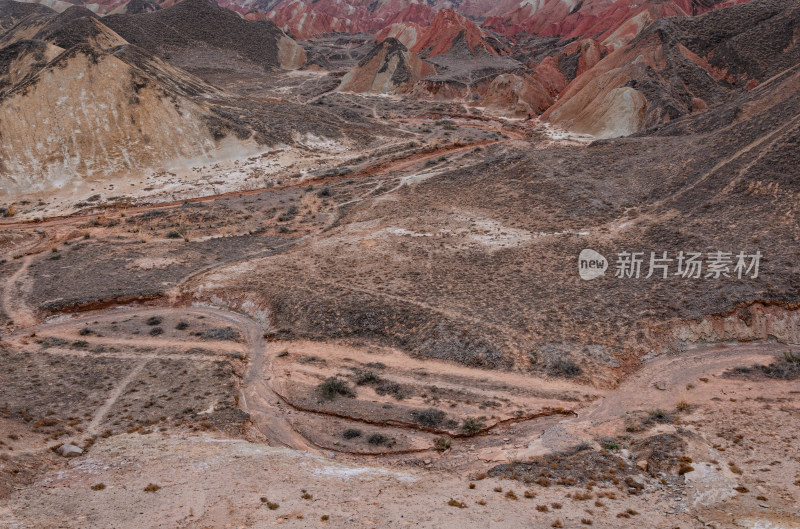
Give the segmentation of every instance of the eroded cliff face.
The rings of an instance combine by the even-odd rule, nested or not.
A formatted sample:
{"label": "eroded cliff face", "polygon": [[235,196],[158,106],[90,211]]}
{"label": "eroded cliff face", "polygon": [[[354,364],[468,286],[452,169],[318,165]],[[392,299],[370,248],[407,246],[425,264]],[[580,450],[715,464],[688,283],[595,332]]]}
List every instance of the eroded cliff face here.
{"label": "eroded cliff face", "polygon": [[120,177],[139,174],[164,165],[167,161],[207,154],[215,149],[215,141],[204,122],[204,111],[196,104],[175,95],[142,75],[117,57],[86,47],[77,47],[62,54],[0,100],[0,164],[0,183],[10,193],[63,187],[88,179]]}
{"label": "eroded cliff face", "polygon": [[404,45],[394,38],[388,38],[379,44],[352,69],[343,79],[339,87],[339,91],[367,93],[384,93],[407,92],[422,78],[435,72],[433,67],[408,50]]}
{"label": "eroded cliff face", "polygon": [[726,314],[710,315],[696,321],[687,321],[673,327],[667,334],[673,341],[664,345],[673,350],[680,350],[690,346],[735,342],[755,342],[774,341],[779,343],[794,344],[800,343],[800,305],[756,302],[739,306]]}

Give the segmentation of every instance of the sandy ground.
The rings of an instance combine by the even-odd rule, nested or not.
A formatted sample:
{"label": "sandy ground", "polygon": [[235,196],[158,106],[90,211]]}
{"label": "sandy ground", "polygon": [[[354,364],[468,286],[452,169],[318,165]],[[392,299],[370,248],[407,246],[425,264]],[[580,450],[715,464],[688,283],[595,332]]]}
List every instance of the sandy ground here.
{"label": "sandy ground", "polygon": [[[158,271],[186,261],[184,241],[165,238],[183,196],[211,195],[196,201],[213,204],[222,192],[233,198],[253,180],[253,190],[241,192],[240,202],[203,221],[202,240],[239,233],[245,210],[267,228],[293,233],[284,246],[326,243],[314,237],[337,223],[336,211],[369,200],[392,201],[397,190],[439,174],[438,161],[444,154],[452,167],[488,143],[523,142],[529,133],[541,135],[531,148],[553,143],[580,148],[587,141],[536,125],[459,117],[458,125],[479,135],[462,144],[436,136],[426,148],[374,154],[347,175],[317,176],[323,158],[254,158],[207,168],[157,176],[157,204],[25,222],[30,215],[65,213],[75,207],[32,210],[4,223],[1,313],[4,323],[0,348],[5,388],[0,394],[0,526],[18,528],[267,527],[284,523],[296,527],[635,527],[800,528],[800,439],[800,387],[796,381],[724,376],[731,368],[767,363],[796,346],[771,343],[719,344],[646,359],[638,368],[608,367],[622,383],[602,385],[517,371],[491,371],[409,355],[400,349],[351,340],[315,341],[276,337],[268,314],[221,297],[194,304],[190,295],[231,272],[259,273],[253,255],[219,260],[178,277],[158,298],[86,306],[69,314],[47,314],[33,302],[36,266],[68,251],[66,243],[92,241],[101,252],[116,242],[144,244],[142,253],[108,266],[129,270]],[[499,252],[543,234],[512,229],[488,219],[468,220],[454,214],[450,225],[436,227],[454,244]],[[324,212],[315,188],[304,197],[282,195],[260,209],[256,204],[290,165],[302,175],[290,187],[342,184],[343,192]],[[378,229],[364,225],[364,244],[379,244],[381,239],[429,237],[435,231],[391,226]],[[326,377],[338,377],[352,385],[357,396],[326,402],[316,391]],[[358,371],[374,368],[381,380],[411,390],[401,397],[353,382]],[[336,162],[347,159],[346,149],[310,137],[297,140]],[[425,408],[441,409],[455,422],[427,426],[412,419]],[[143,234],[125,223],[128,217],[149,214],[166,220]],[[82,455],[67,460],[51,450],[68,441],[85,449]],[[537,476],[501,471],[499,465],[517,463],[536,465]],[[289,222],[275,220],[292,202],[309,217]],[[654,455],[642,447],[656,439],[669,439],[669,452]],[[432,118],[409,118],[404,126],[409,130],[436,125]],[[234,329],[230,338],[208,338],[206,330]],[[371,445],[365,437],[378,433],[397,442]],[[460,422],[477,416],[481,426],[467,433]],[[349,429],[363,430],[355,441],[343,437]],[[606,462],[602,473],[592,466],[595,458]]]}

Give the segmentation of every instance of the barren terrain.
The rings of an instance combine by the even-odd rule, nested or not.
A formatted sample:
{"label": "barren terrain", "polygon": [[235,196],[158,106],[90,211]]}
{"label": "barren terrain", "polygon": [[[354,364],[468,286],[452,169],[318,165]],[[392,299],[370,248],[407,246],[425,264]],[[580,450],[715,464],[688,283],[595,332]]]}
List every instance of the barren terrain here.
{"label": "barren terrain", "polygon": [[[775,2],[620,2],[574,4],[542,2],[535,17],[526,6],[416,5],[402,17],[381,3],[372,19],[353,6],[348,33],[322,11],[335,5],[255,6],[239,16],[204,0],[96,4],[102,19],[81,6],[58,10],[0,0],[0,353],[0,526],[19,528],[409,527],[800,528],[800,174],[800,85],[798,9]],[[693,277],[648,272],[651,255],[726,252],[734,259],[724,274]],[[606,274],[588,282],[580,277],[578,255],[591,248],[608,260]],[[644,255],[640,275],[617,274],[617,256],[626,251]],[[761,255],[759,274],[734,271],[738,252]],[[375,18],[393,19],[380,34]]]}

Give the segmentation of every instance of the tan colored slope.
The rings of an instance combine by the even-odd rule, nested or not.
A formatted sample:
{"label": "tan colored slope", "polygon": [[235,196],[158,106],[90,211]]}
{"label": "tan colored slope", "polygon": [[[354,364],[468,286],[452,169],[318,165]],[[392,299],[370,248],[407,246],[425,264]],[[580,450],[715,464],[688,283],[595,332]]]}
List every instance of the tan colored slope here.
{"label": "tan colored slope", "polygon": [[580,133],[589,134],[599,138],[609,138],[629,135],[640,130],[644,124],[647,107],[647,103],[643,95],[635,89],[625,86],[633,77],[626,69],[618,68],[606,72],[590,80],[579,90],[572,92],[567,89],[568,95],[544,114],[544,118],[567,129]]}
{"label": "tan colored slope", "polygon": [[307,57],[306,53],[303,47],[287,35],[284,34],[279,37],[277,44],[278,50],[278,59],[281,68],[291,70],[299,69],[305,64]]}
{"label": "tan colored slope", "polygon": [[628,82],[642,74],[646,68],[663,69],[663,51],[660,46],[646,44],[641,46],[621,48],[607,56],[592,67],[576,77],[560,94],[557,102],[542,115],[543,119],[576,132],[590,134],[602,138],[622,136],[636,132],[644,126],[647,104],[643,95],[633,88],[625,86]]}
{"label": "tan colored slope", "polygon": [[21,82],[28,76],[36,72],[45,64],[49,62],[65,50],[41,41],[22,41],[3,50],[12,57],[8,64],[7,68],[0,68],[0,94]]}
{"label": "tan colored slope", "polygon": [[204,121],[204,109],[184,98],[178,97],[118,58],[80,45],[64,53],[30,80],[17,87],[0,102],[0,135],[4,140],[0,146],[0,187],[12,193],[77,185],[84,180],[113,178],[142,173],[179,159],[198,156],[213,151],[216,146]]}
{"label": "tan colored slope", "polygon": [[518,115],[537,115],[550,106],[554,99],[536,75],[509,73],[496,76],[487,87],[479,90],[481,94],[481,104],[488,107],[506,110]]}
{"label": "tan colored slope", "polygon": [[340,91],[363,93],[392,93],[410,89],[417,80],[434,73],[433,67],[408,50],[404,45],[394,38],[388,38],[379,44],[343,78],[339,88]]}

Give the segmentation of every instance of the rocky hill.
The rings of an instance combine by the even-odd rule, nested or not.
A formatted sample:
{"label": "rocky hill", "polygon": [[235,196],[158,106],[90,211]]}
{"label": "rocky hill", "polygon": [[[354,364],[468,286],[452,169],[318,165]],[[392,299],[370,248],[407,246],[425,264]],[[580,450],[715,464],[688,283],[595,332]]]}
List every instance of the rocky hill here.
{"label": "rocky hill", "polygon": [[[0,36],[0,187],[6,193],[52,192],[59,189],[89,191],[88,182],[113,182],[112,188],[130,180],[183,164],[203,163],[264,150],[266,145],[291,145],[311,129],[324,136],[341,136],[346,123],[331,115],[318,120],[311,111],[288,103],[257,105],[218,88],[175,65],[201,58],[192,51],[204,50],[230,62],[237,59],[263,72],[273,71],[302,57],[303,51],[271,23],[245,21],[235,14],[207,3],[189,2],[152,13],[110,16],[102,19],[83,7],[72,7],[59,14],[46,8],[14,8],[16,23]],[[104,23],[108,22],[139,40],[145,47],[132,44]],[[213,30],[214,24],[234,24],[238,31],[224,34]],[[286,115],[305,116],[297,122],[286,119]],[[247,40],[258,38],[260,45]],[[157,31],[169,26],[171,31]]]}
{"label": "rocky hill", "polygon": [[255,66],[265,70],[301,67],[305,61],[305,51],[271,22],[245,20],[233,12],[219,6],[211,0],[186,0],[171,7],[151,12],[131,15],[108,15],[102,22],[118,33],[126,40],[188,71],[212,68],[231,69],[240,65],[245,68]]}
{"label": "rocky hill", "polygon": [[800,5],[775,0],[761,0],[715,11],[693,18],[670,18],[653,23],[636,38],[575,78],[560,96],[558,103],[545,113],[543,117],[572,129],[601,136],[626,135],[723,103],[742,91],[750,89],[773,76],[797,64],[800,59],[800,49],[797,45],[797,28],[800,23]]}
{"label": "rocky hill", "polygon": [[394,38],[387,38],[373,48],[342,80],[338,90],[351,92],[383,94],[387,93],[408,92],[421,79],[436,72],[433,67],[408,50],[404,45]]}

